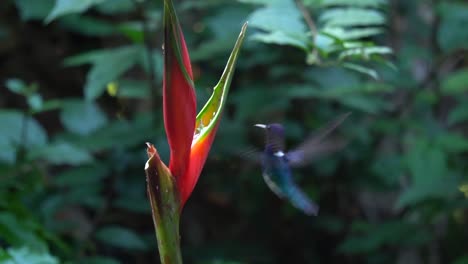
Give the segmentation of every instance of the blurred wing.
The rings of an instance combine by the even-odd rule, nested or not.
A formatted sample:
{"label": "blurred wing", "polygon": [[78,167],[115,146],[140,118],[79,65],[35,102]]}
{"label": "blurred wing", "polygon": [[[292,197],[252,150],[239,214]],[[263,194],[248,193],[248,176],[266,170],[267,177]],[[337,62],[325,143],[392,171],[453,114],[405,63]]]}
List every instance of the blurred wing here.
{"label": "blurred wing", "polygon": [[239,150],[237,155],[242,159],[252,163],[261,164],[262,162],[262,158],[263,152],[260,150],[256,148],[252,147],[253,148],[245,149],[240,151]]}
{"label": "blurred wing", "polygon": [[316,131],[307,139],[300,145],[295,149],[287,153],[286,156],[290,165],[295,167],[304,165],[321,155],[328,154],[336,151],[342,148],[346,145],[346,141],[339,139],[329,140],[323,141],[323,139],[338,127],[351,113],[347,113],[342,115],[337,118]]}

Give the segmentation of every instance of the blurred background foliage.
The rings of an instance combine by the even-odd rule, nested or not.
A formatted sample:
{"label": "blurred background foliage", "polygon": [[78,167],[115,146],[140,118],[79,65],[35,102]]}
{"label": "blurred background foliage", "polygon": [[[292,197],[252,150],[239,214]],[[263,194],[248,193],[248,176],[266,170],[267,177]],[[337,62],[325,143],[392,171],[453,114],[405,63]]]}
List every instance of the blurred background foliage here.
{"label": "blurred background foliage", "polygon": [[[198,184],[182,215],[182,247],[186,263],[448,263],[455,264],[468,263],[468,143],[466,122],[468,118],[468,6],[465,1],[345,0],[187,0],[175,1],[193,62],[199,106],[203,105],[220,75],[243,22],[249,20],[248,38],[242,50],[226,111],[211,153]],[[0,9],[0,263],[158,263],[158,258],[150,211],[146,196],[143,166],[146,159],[144,141],[153,142],[167,162],[168,148],[163,130],[161,97],[162,65],[162,1],[123,0],[2,0]],[[286,124],[288,145],[293,146],[312,131],[338,115],[349,111],[353,113],[334,136],[350,143],[340,151],[319,159],[309,166],[295,171],[295,177],[306,192],[320,204],[321,212],[317,218],[308,217],[273,195],[264,184],[259,166],[239,154],[262,146],[264,136],[252,127],[253,123],[280,122]]]}

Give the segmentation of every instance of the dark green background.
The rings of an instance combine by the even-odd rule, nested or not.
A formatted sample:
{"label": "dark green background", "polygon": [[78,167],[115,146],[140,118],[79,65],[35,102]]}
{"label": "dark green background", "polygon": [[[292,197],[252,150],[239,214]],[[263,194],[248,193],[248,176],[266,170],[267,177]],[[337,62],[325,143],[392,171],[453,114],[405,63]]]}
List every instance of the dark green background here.
{"label": "dark green background", "polygon": [[[313,19],[316,29],[305,23],[301,10],[294,1],[228,0],[184,0],[175,3],[192,59],[199,108],[204,104],[221,73],[243,22],[249,20],[248,36],[241,51],[222,122],[210,155],[194,192],[184,208],[181,221],[182,249],[185,263],[444,263],[455,264],[468,263],[468,165],[467,161],[468,79],[468,6],[464,1],[304,0],[304,9]],[[154,143],[167,163],[168,153],[162,118],[162,1],[100,0],[2,0],[0,8],[0,263],[159,263],[149,204],[146,199],[144,165],[146,158],[144,141]],[[259,165],[249,161],[248,151],[261,148],[264,140],[262,133],[251,126],[256,123],[281,122],[286,128],[288,146],[295,146],[315,129],[345,112],[353,112],[331,138],[349,142],[344,149],[316,160],[308,166],[294,171],[295,180],[322,207],[318,217],[308,217],[274,195],[263,182]],[[106,88],[109,83],[118,89],[116,95]],[[148,63],[148,49],[152,55],[152,63]]]}

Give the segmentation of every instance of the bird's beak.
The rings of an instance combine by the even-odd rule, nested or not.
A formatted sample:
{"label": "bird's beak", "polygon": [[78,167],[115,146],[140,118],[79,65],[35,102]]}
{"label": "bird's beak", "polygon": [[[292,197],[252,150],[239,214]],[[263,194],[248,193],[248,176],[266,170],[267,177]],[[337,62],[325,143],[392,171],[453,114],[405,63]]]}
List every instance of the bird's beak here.
{"label": "bird's beak", "polygon": [[264,124],[256,124],[253,126],[258,127],[264,129],[265,129],[268,127]]}

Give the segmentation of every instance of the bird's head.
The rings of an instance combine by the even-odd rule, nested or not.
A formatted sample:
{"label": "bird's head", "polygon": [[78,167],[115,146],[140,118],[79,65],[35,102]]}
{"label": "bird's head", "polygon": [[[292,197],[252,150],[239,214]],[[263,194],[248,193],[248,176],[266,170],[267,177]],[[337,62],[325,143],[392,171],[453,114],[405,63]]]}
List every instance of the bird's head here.
{"label": "bird's head", "polygon": [[275,123],[271,123],[273,124],[256,124],[253,126],[258,127],[263,129],[266,131],[267,139],[266,137],[267,145],[271,145],[275,149],[282,150],[283,148],[284,134],[284,128],[281,124]]}
{"label": "bird's head", "polygon": [[267,135],[273,135],[283,137],[284,135],[284,129],[282,125],[277,123],[273,123],[271,124],[256,124],[253,126],[258,127],[263,129],[266,131]]}

